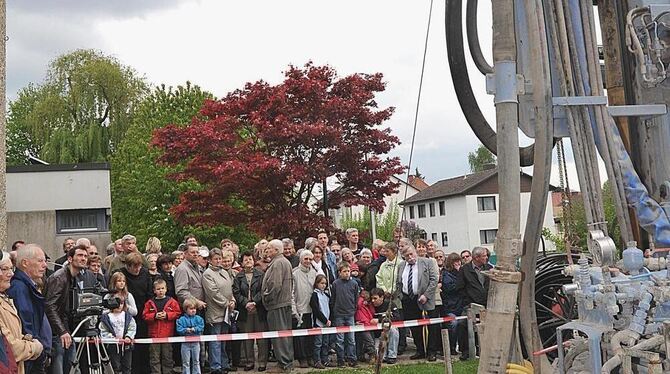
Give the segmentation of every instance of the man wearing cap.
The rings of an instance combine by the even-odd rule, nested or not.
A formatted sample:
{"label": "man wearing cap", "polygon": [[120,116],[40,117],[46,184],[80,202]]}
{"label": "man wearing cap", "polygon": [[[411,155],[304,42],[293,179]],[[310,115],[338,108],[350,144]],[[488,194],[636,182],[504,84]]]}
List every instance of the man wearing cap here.
{"label": "man wearing cap", "polygon": [[200,273],[204,273],[204,272],[209,266],[209,259],[210,253],[207,247],[205,246],[201,246],[199,250],[197,258],[197,262]]}

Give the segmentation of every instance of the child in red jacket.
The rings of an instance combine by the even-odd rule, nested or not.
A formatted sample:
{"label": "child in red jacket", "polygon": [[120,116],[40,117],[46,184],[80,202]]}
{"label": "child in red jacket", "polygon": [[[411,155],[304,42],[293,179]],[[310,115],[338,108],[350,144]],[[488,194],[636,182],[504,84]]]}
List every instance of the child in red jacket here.
{"label": "child in red jacket", "polygon": [[[167,295],[167,283],[162,278],[158,278],[153,284],[154,297],[148,300],[145,304],[142,317],[147,322],[148,328],[148,336],[152,338],[161,338],[174,336],[175,326],[175,322],[182,312],[177,301]],[[169,342],[164,344],[152,344],[149,346],[151,374],[171,374],[173,369],[172,352],[172,346]]]}
{"label": "child in red jacket", "polygon": [[[368,361],[372,362],[375,358],[375,354],[374,339],[369,331],[362,332],[357,332],[355,336],[357,356],[360,362],[364,362]],[[357,301],[357,309],[355,315],[355,320],[357,324],[368,325],[375,315],[375,310],[370,300],[370,295],[368,291],[362,290]]]}

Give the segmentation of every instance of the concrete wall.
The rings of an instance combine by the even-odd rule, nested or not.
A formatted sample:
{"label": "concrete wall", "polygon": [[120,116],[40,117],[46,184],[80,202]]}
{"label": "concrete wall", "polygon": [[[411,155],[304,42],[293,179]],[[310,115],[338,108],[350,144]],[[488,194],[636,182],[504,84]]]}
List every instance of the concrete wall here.
{"label": "concrete wall", "polygon": [[55,211],[36,211],[34,212],[12,212],[8,213],[8,246],[15,241],[22,240],[28,243],[36,243],[42,246],[46,253],[54,260],[62,255],[62,244],[65,239],[69,237],[76,239],[80,237],[85,237],[93,240],[96,244],[100,254],[104,253],[106,247],[111,241],[111,232],[96,232],[76,234],[56,234],[56,216]]}
{"label": "concrete wall", "polygon": [[45,211],[94,208],[111,208],[111,199],[109,170],[70,170],[66,171],[30,172],[7,173],[7,212],[22,212]]}

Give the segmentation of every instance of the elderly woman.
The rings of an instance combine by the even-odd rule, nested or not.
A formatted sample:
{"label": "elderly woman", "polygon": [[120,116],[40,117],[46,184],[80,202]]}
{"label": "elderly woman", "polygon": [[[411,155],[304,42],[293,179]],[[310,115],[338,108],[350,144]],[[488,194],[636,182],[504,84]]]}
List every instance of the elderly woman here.
{"label": "elderly woman", "polygon": [[8,341],[17,364],[19,374],[24,374],[24,362],[30,360],[34,360],[39,357],[43,349],[42,344],[37,340],[22,334],[22,324],[12,300],[8,297],[6,293],[10,286],[11,279],[14,273],[10,255],[5,252],[1,252],[0,263],[0,332]]}
{"label": "elderly woman", "polygon": [[[296,321],[294,328],[301,329],[312,328],[312,310],[310,305],[310,301],[317,273],[312,263],[314,256],[310,250],[305,249],[300,252],[300,265],[293,270],[293,302],[292,309],[293,315]],[[301,367],[305,368],[313,364],[312,356],[313,352],[312,339],[310,336],[294,337],[294,356],[299,362]]]}
{"label": "elderly woman", "polygon": [[[203,273],[202,280],[202,285],[204,290],[207,306],[205,317],[210,334],[224,334],[229,332],[229,321],[228,317],[236,304],[232,294],[233,278],[230,272],[223,267],[224,256],[220,249],[215,248],[210,251],[210,267]],[[226,352],[226,342],[214,341],[209,344],[209,354],[210,366],[213,372],[226,372],[231,369],[228,356]],[[227,256],[227,262],[232,265],[232,253],[226,250]]]}

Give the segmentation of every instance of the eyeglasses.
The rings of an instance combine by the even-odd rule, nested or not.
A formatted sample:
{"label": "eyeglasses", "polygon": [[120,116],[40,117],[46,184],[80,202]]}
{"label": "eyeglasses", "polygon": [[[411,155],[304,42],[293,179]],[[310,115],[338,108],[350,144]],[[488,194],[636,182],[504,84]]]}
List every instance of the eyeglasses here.
{"label": "eyeglasses", "polygon": [[468,255],[467,255],[460,256],[464,259],[469,258],[472,256]]}
{"label": "eyeglasses", "polygon": [[14,273],[14,269],[11,267],[0,267],[0,272],[4,274],[10,274]]}

